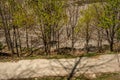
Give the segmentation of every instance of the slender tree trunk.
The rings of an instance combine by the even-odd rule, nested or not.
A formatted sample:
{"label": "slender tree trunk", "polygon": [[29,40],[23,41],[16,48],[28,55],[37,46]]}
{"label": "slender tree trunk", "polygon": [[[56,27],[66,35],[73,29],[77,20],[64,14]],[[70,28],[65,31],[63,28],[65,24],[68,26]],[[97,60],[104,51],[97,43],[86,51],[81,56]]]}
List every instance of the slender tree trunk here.
{"label": "slender tree trunk", "polygon": [[15,43],[15,45],[16,53],[19,58],[20,54],[19,56],[18,44],[18,41],[17,37],[16,26],[13,26],[14,32],[15,41],[14,39]]}
{"label": "slender tree trunk", "polygon": [[75,39],[74,34],[74,27],[72,27],[72,54],[74,54],[74,39],[75,41],[74,37]]}
{"label": "slender tree trunk", "polygon": [[61,48],[60,47],[60,35],[58,30],[58,38],[57,45],[57,49]]}
{"label": "slender tree trunk", "polygon": [[13,43],[11,39],[10,33],[9,29],[7,29],[5,30],[6,40],[7,42],[12,54],[14,54],[15,53]]}
{"label": "slender tree trunk", "polygon": [[98,52],[101,53],[102,47],[102,41],[101,32],[102,31],[98,30],[98,42],[97,40],[98,44]]}
{"label": "slender tree trunk", "polygon": [[22,48],[21,44],[22,46],[21,41],[20,33],[17,27],[18,40],[19,44],[18,42],[19,46],[20,52],[19,56],[22,52]]}
{"label": "slender tree trunk", "polygon": [[89,51],[89,28],[88,30],[89,26],[87,23],[86,32],[86,46],[85,44],[86,49],[86,53],[90,52]]}
{"label": "slender tree trunk", "polygon": [[113,52],[113,45],[114,43],[112,39],[110,43],[109,42],[110,46],[110,51]]}
{"label": "slender tree trunk", "polygon": [[30,43],[31,41],[30,50],[30,55],[33,55],[33,51],[32,47],[33,43],[32,45],[32,39],[33,37],[31,35],[31,39]]}
{"label": "slender tree trunk", "polygon": [[28,30],[26,26],[26,46],[28,50],[29,48],[29,43],[28,40],[29,42],[28,37]]}
{"label": "slender tree trunk", "polygon": [[6,15],[4,9],[5,11],[5,6],[1,6],[2,4],[2,2],[0,2],[0,15],[2,19],[2,22],[5,35],[7,45],[9,50],[11,50],[11,55],[15,54],[14,53],[14,48],[11,38],[10,33],[10,29],[7,27],[9,26],[8,23],[9,25],[7,17],[4,15]]}

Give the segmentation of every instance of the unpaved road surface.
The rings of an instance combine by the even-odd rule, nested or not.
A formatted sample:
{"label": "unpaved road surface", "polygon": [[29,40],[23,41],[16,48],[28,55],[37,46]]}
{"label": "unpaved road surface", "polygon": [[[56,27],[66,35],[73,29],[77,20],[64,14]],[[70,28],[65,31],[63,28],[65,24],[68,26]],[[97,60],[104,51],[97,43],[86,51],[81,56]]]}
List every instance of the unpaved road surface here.
{"label": "unpaved road surface", "polygon": [[98,73],[103,72],[101,73],[108,72],[119,72],[120,70],[119,64],[120,64],[119,60],[120,58],[120,54],[116,55],[114,54],[110,54],[108,55],[103,55],[95,57],[89,58],[85,57],[81,58],[65,59],[43,59],[27,60],[21,60],[17,62],[0,62],[0,80],[7,79],[16,78],[14,79],[21,78],[35,77],[52,76],[63,76],[68,75],[70,74],[72,69],[75,67],[74,73],[76,73],[76,75],[82,73]]}

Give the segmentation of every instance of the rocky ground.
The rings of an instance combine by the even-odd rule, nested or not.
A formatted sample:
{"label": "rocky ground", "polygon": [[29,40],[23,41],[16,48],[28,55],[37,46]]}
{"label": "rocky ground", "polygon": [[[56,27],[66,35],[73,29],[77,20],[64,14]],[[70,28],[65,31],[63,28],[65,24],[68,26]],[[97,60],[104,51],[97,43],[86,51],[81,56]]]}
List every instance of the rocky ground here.
{"label": "rocky ground", "polygon": [[64,76],[69,75],[73,70],[73,73],[77,75],[82,74],[87,74],[88,78],[89,77],[95,78],[97,73],[110,73],[119,72],[120,70],[120,64],[119,60],[120,58],[120,54],[106,54],[108,55],[94,56],[96,57],[87,58],[87,57],[67,59],[43,59],[27,60],[22,60],[15,62],[0,62],[0,80],[3,79],[10,79],[15,78],[13,79],[22,78],[38,77],[51,76]]}

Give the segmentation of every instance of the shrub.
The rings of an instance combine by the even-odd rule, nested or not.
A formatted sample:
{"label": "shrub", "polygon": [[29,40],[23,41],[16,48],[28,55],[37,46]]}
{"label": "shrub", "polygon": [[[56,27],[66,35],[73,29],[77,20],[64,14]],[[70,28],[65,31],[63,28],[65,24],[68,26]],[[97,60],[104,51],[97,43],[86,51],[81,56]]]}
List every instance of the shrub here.
{"label": "shrub", "polygon": [[2,50],[3,49],[3,45],[0,41],[0,50]]}

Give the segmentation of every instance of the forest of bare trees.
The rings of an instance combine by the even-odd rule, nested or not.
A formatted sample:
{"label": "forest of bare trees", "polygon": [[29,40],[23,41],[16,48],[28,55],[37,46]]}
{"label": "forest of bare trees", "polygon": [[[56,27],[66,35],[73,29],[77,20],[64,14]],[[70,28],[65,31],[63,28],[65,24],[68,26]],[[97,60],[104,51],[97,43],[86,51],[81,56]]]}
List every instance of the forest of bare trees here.
{"label": "forest of bare trees", "polygon": [[9,54],[12,56],[17,55],[18,57],[22,56],[27,55],[27,56],[35,54],[35,53],[48,55],[55,54],[75,54],[83,52],[89,54],[89,52],[104,53],[105,51],[109,51],[113,52],[115,51],[119,51],[120,31],[120,0],[93,0],[89,1],[75,0],[0,0],[0,40],[1,38],[0,47],[1,52],[0,54],[3,53]]}

